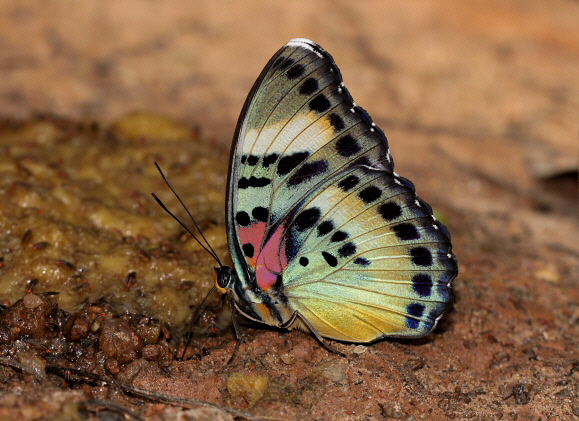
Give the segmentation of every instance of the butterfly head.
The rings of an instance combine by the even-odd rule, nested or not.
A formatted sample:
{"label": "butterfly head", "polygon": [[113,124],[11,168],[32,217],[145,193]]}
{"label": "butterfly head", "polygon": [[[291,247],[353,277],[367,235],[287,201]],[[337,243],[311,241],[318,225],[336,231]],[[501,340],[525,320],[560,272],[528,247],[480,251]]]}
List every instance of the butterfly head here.
{"label": "butterfly head", "polygon": [[230,267],[224,266],[214,267],[214,275],[213,273],[216,288],[221,294],[225,294],[231,289],[232,279],[232,271]]}

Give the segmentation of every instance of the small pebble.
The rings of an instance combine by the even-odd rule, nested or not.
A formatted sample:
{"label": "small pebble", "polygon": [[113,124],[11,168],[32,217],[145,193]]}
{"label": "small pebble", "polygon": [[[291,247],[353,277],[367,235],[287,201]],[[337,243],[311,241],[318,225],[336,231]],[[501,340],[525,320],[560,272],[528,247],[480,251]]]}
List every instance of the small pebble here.
{"label": "small pebble", "polygon": [[425,367],[425,360],[422,356],[417,358],[412,358],[407,361],[404,366],[407,369],[411,371],[417,371]]}
{"label": "small pebble", "polygon": [[354,345],[353,353],[356,354],[362,354],[366,352],[368,348],[367,346],[361,345],[356,345],[355,347]]}
{"label": "small pebble", "polygon": [[99,350],[103,351],[105,356],[117,359],[120,363],[127,363],[132,361],[139,357],[140,352],[143,346],[143,343],[134,330],[127,321],[119,318],[120,319],[105,319],[101,325],[99,332]]}
{"label": "small pebble", "polygon": [[120,371],[120,367],[119,363],[116,359],[110,358],[108,358],[105,363],[105,367],[107,371],[114,375],[118,374]]}
{"label": "small pebble", "polygon": [[160,355],[161,351],[161,347],[157,345],[148,345],[144,346],[141,352],[142,357],[150,361],[158,359]]}
{"label": "small pebble", "polygon": [[521,405],[525,405],[529,403],[531,399],[529,391],[526,384],[521,383],[517,383],[519,384],[514,385],[512,391],[513,389],[513,393],[514,399],[516,404]]}
{"label": "small pebble", "polygon": [[176,414],[175,418],[167,418],[167,420],[176,421],[234,421],[233,415],[226,413],[226,412],[216,408],[197,408],[195,409],[190,409],[180,412]]}
{"label": "small pebble", "polygon": [[87,319],[82,315],[78,315],[80,316],[76,317],[70,329],[69,337],[73,341],[78,341],[87,337],[89,328],[89,323]]}
{"label": "small pebble", "polygon": [[325,363],[317,367],[317,371],[321,377],[336,383],[344,383],[346,379],[346,375],[347,365],[340,360]]}
{"label": "small pebble", "polygon": [[295,364],[297,360],[295,356],[287,353],[280,355],[280,357],[281,361],[285,364],[287,365],[291,365]]}
{"label": "small pebble", "polygon": [[17,357],[18,361],[25,367],[29,373],[34,374],[37,378],[42,379],[46,378],[45,371],[46,361],[42,358],[38,356],[35,352],[28,350],[23,350],[17,351]]}
{"label": "small pebble", "polygon": [[30,309],[39,307],[42,304],[43,300],[38,296],[34,294],[26,294],[23,299],[23,303],[26,308]]}
{"label": "small pebble", "polygon": [[227,389],[231,396],[235,398],[240,396],[247,402],[249,407],[253,406],[258,401],[263,397],[268,388],[268,377],[263,375],[247,374],[236,372],[232,372],[228,378],[226,384]]}
{"label": "small pebble", "polygon": [[390,402],[386,403],[380,403],[378,404],[380,408],[381,412],[382,415],[387,418],[400,419],[404,416],[404,415],[403,411],[402,411],[399,403],[393,403]]}
{"label": "small pebble", "polygon": [[161,334],[161,326],[159,322],[155,322],[147,318],[142,318],[139,322],[136,328],[137,334],[148,344],[156,344],[158,341]]}
{"label": "small pebble", "polygon": [[560,277],[558,273],[554,267],[545,267],[539,269],[535,271],[534,276],[537,280],[548,282],[554,284],[559,283]]}

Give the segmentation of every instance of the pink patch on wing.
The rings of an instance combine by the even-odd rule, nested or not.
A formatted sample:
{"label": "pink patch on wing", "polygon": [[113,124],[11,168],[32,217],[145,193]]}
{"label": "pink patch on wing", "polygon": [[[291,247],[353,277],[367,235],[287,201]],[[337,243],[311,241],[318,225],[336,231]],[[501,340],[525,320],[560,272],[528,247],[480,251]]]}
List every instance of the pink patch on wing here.
{"label": "pink patch on wing", "polygon": [[285,247],[281,243],[284,230],[284,224],[280,224],[260,252],[257,261],[255,273],[257,285],[263,290],[269,289],[276,281],[278,276],[287,265],[287,258],[285,252]]}
{"label": "pink patch on wing", "polygon": [[254,250],[254,254],[251,258],[244,256],[248,264],[252,269],[255,268],[258,253],[265,235],[266,226],[266,222],[256,222],[247,227],[238,226],[238,232],[239,242],[242,246],[245,244],[251,244]]}

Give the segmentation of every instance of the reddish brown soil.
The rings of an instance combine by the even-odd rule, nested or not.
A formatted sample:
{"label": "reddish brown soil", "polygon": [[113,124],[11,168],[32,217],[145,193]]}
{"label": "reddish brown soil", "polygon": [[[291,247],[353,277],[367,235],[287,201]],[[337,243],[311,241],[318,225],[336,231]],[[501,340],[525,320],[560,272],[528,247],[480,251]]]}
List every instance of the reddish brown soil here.
{"label": "reddish brown soil", "polygon": [[[48,372],[46,366],[59,365],[97,373],[141,388],[240,408],[266,419],[316,420],[447,419],[500,420],[571,420],[579,418],[579,263],[577,183],[579,84],[579,6],[572,0],[420,3],[390,2],[206,2],[55,2],[34,6],[18,2],[0,4],[0,113],[5,119],[0,154],[1,183],[0,297],[13,308],[3,310],[0,327],[0,419],[86,419],[77,402],[95,398],[117,403],[149,419],[173,419],[179,409],[128,395],[113,386]],[[418,194],[433,206],[451,232],[460,272],[454,284],[455,306],[432,336],[418,341],[383,341],[368,347],[335,344],[347,357],[330,354],[306,333],[244,327],[245,341],[233,363],[227,366],[235,341],[230,329],[216,332],[213,326],[227,326],[226,315],[208,313],[202,322],[215,335],[195,340],[192,350],[199,358],[176,362],[177,344],[161,335],[173,329],[175,338],[189,315],[188,304],[196,303],[211,283],[211,261],[185,239],[147,194],[164,189],[151,164],[159,152],[184,193],[184,199],[209,231],[220,256],[226,257],[222,211],[227,150],[244,96],[268,59],[288,38],[309,37],[332,53],[354,98],[387,134],[398,172],[416,183]],[[202,131],[166,140],[126,137],[110,124],[135,108],[168,115]],[[52,151],[81,146],[94,155],[88,133],[119,148],[112,168],[92,156],[64,165]],[[127,172],[115,189],[101,189],[95,179],[125,166]],[[79,247],[116,261],[101,272],[87,253],[74,254]],[[34,112],[64,116],[48,128],[30,120]],[[93,302],[106,295],[98,286],[108,278],[118,283],[110,302]],[[225,413],[209,415],[206,408],[191,419],[228,419]],[[34,295],[23,298],[29,279],[39,279]],[[98,296],[81,286],[86,270]],[[174,318],[169,328],[143,317]],[[122,283],[138,267],[135,286]],[[116,341],[100,342],[103,331],[116,335]],[[135,295],[135,303],[123,308],[121,298]],[[234,372],[246,375],[246,383],[233,382]],[[20,258],[31,259],[26,271],[17,265]],[[40,293],[59,289],[60,295],[46,298]],[[97,211],[103,203],[111,211],[105,216]],[[51,247],[37,245],[50,236]],[[100,308],[79,307],[82,300]],[[74,265],[55,264],[61,258]],[[105,312],[102,324],[94,318]]]}

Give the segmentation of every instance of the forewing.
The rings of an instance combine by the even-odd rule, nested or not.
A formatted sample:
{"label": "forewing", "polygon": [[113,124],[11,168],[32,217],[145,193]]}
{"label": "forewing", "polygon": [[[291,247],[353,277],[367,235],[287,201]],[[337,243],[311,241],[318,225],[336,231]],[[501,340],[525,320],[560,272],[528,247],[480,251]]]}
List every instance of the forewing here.
{"label": "forewing", "polygon": [[[353,165],[357,157],[364,159],[357,164],[365,163],[392,170],[385,137],[369,123],[369,117],[360,107],[354,107],[350,96],[342,84],[340,73],[330,56],[318,46],[310,41],[297,39],[291,41],[274,55],[261,74],[249,95],[239,120],[232,152],[228,190],[229,240],[237,243],[237,249],[243,256],[242,245],[251,243],[254,253],[261,249],[269,233],[313,191],[329,181],[337,173]],[[254,259],[245,257],[250,268],[254,266]]]}

